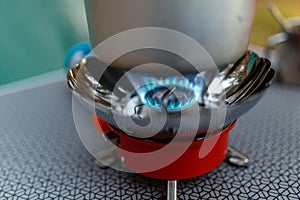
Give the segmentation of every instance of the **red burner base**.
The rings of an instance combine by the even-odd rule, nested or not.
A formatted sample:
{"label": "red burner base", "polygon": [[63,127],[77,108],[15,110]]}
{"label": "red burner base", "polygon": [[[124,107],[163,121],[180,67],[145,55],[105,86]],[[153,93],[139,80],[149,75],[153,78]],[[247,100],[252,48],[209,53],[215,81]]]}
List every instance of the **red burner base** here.
{"label": "red burner base", "polygon": [[[225,158],[227,153],[228,141],[229,133],[237,122],[235,122],[220,133],[207,138],[205,140],[193,141],[189,146],[185,152],[181,153],[182,149],[188,144],[184,142],[176,142],[168,144],[142,140],[137,138],[131,137],[121,132],[111,129],[104,121],[97,117],[98,126],[97,129],[102,133],[108,130],[113,131],[119,138],[116,150],[119,158],[123,160],[126,167],[135,172],[148,177],[165,180],[179,180],[197,177],[207,173],[211,171],[221,164]],[[152,165],[160,159],[167,159],[180,152],[182,155],[172,163],[163,168],[144,173],[140,173],[143,169]],[[170,145],[170,148],[166,151],[160,152],[159,157],[151,154],[145,154],[140,158],[129,152],[142,153],[153,152],[167,146],[165,145]],[[204,150],[209,152],[205,154],[200,158],[199,153],[202,146]]]}

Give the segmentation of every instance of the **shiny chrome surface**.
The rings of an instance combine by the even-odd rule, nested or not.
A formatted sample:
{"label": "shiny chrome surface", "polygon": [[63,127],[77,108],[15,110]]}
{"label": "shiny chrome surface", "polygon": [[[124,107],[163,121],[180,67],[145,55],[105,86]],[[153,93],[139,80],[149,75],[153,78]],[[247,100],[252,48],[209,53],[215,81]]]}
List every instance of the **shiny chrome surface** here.
{"label": "shiny chrome surface", "polygon": [[[97,115],[114,127],[122,130],[131,136],[144,137],[151,135],[155,132],[158,125],[165,121],[164,126],[159,133],[176,134],[182,119],[190,123],[184,125],[180,133],[187,137],[191,131],[191,125],[197,125],[199,132],[215,130],[221,130],[232,123],[256,104],[274,76],[274,70],[270,69],[269,63],[264,59],[249,51],[240,61],[235,64],[230,64],[226,69],[216,76],[214,71],[212,76],[206,76],[209,90],[198,90],[200,98],[193,105],[178,112],[170,112],[167,108],[166,100],[174,90],[170,87],[162,97],[162,110],[157,110],[145,105],[138,94],[133,92],[136,88],[123,84],[115,88],[111,85],[101,79],[98,82],[96,76],[101,72],[101,63],[92,57],[84,59],[77,67],[70,70],[68,74],[68,84],[73,91],[75,96],[80,101],[92,112],[96,112]],[[225,90],[221,91],[213,101],[209,97],[211,92],[217,91],[220,86],[211,87],[215,79],[212,77],[217,77],[219,85],[224,85]],[[150,126],[146,131],[130,125],[127,119],[131,119],[137,124]],[[226,110],[226,115],[225,119],[214,119],[214,124],[210,124],[211,120],[212,112],[218,115],[222,115]],[[109,70],[108,75],[104,73],[103,77],[109,76]],[[199,140],[204,135],[199,135]],[[228,103],[228,99],[233,100]],[[107,83],[107,87],[103,86]],[[199,121],[195,121],[198,117]],[[116,119],[119,120],[117,124]]]}
{"label": "shiny chrome surface", "polygon": [[241,86],[245,85],[247,83],[252,83],[251,75],[257,74],[255,70],[259,70],[258,61],[261,60],[258,55],[251,51],[247,51],[246,54],[235,63],[230,65],[223,71],[216,76],[212,81],[207,90],[206,95],[206,100],[214,102],[223,101],[223,100],[229,103],[233,103],[230,99],[235,94],[241,90]]}
{"label": "shiny chrome surface", "polygon": [[248,79],[245,79],[243,83],[241,83],[239,88],[237,92],[225,100],[230,104],[234,104],[233,103],[241,101],[243,99],[245,99],[252,95],[264,81],[269,73],[271,69],[271,64],[269,60],[261,58],[256,64],[256,69],[254,68],[252,69],[247,78]]}
{"label": "shiny chrome surface", "polygon": [[[177,0],[142,0],[128,0],[124,1],[110,0],[85,0],[86,10],[91,42],[93,48],[106,39],[121,32],[131,29],[143,27],[160,27],[175,30],[187,35],[195,40],[204,47],[213,59],[217,66],[222,69],[230,63],[235,61],[245,53],[248,46],[255,9],[256,0],[228,0],[224,1],[214,0],[191,0],[187,1]],[[160,63],[166,63],[184,74],[188,69],[182,59],[166,54],[162,55],[162,51],[157,51],[150,49],[142,51],[136,51],[123,56],[114,63],[113,66],[125,69],[129,69],[142,63],[148,63],[143,59],[152,58],[161,58]]]}

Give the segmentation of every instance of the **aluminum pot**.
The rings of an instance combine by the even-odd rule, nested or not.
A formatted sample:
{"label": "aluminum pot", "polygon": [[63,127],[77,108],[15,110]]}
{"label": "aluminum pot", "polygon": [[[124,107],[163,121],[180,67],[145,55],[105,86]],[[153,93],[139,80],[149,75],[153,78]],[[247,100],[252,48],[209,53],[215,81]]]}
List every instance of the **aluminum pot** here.
{"label": "aluminum pot", "polygon": [[[159,27],[174,30],[189,36],[203,46],[217,66],[220,68],[226,67],[228,63],[234,62],[246,52],[249,42],[255,9],[256,0],[228,0],[224,1],[214,0],[191,0],[187,1],[177,0],[128,0],[124,1],[112,0],[85,0],[86,10],[91,43],[93,48],[108,38],[124,31],[144,27]],[[131,52],[121,56],[113,62],[112,66],[128,70],[143,63],[156,62],[162,63],[172,67],[182,73],[191,72],[193,68],[187,66],[190,64],[183,58],[172,53],[153,49],[145,49]],[[167,41],[158,37],[152,39],[163,43]],[[196,52],[187,52],[188,55]],[[94,52],[96,58],[98,52]],[[179,49],[181,44],[177,44]],[[177,41],[171,41],[176,44]]]}

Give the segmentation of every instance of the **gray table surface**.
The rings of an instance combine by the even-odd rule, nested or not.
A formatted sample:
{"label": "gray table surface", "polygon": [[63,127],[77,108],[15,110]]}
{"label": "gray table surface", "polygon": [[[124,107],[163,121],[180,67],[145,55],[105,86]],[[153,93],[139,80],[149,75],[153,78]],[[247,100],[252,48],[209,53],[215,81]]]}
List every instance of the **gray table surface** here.
{"label": "gray table surface", "polygon": [[[71,108],[71,94],[67,88],[65,82],[58,82],[52,84],[3,96],[0,97],[0,199],[112,199],[159,199],[166,194],[166,185],[164,181],[150,179],[134,174],[129,174],[108,168],[104,169],[95,164],[94,159],[86,150],[79,140],[74,125]],[[216,169],[206,175],[196,178],[179,182],[179,197],[183,199],[300,199],[300,88],[274,84],[256,106],[239,120],[237,125],[230,135],[230,143],[251,157],[253,163],[247,168],[239,168],[223,163]]]}

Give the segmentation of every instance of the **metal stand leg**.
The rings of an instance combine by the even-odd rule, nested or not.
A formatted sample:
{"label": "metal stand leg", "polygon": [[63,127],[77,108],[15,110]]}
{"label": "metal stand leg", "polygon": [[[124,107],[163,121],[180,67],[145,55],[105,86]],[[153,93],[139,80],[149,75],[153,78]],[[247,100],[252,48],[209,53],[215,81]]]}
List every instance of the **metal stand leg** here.
{"label": "metal stand leg", "polygon": [[227,157],[227,161],[231,164],[239,167],[247,167],[249,164],[250,160],[248,156],[240,152],[231,146],[229,146],[228,149]]}
{"label": "metal stand leg", "polygon": [[167,200],[177,200],[177,181],[168,181],[167,196]]}

